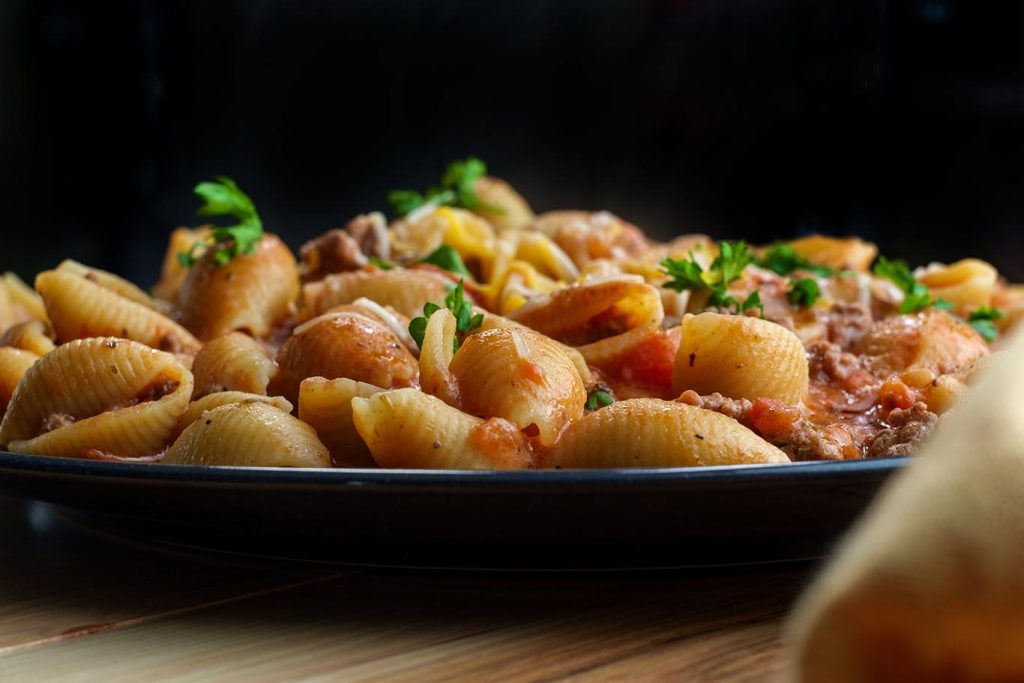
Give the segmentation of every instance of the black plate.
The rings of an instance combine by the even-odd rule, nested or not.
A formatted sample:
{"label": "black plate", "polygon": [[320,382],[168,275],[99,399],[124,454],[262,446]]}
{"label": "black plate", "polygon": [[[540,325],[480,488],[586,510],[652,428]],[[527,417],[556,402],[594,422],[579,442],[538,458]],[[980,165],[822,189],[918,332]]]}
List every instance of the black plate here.
{"label": "black plate", "polygon": [[775,561],[821,556],[870,501],[884,480],[904,463],[904,458],[744,467],[517,472],[337,470],[293,470],[258,468],[211,468],[124,464],[0,453],[0,491],[55,503],[106,526],[147,539],[246,554],[362,565],[421,567],[520,569],[627,569]]}

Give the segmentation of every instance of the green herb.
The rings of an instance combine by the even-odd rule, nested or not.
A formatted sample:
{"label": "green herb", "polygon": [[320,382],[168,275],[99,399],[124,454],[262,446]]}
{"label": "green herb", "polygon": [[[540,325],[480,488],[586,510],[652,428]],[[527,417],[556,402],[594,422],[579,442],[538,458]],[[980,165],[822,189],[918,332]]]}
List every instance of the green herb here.
{"label": "green herb", "polygon": [[663,286],[676,291],[691,290],[710,290],[708,306],[726,308],[738,314],[753,308],[759,308],[763,312],[763,305],[756,290],[741,302],[727,292],[728,285],[741,277],[744,270],[752,261],[752,255],[744,242],[726,242],[719,244],[719,254],[706,272],[690,252],[689,260],[666,258],[661,261],[662,271],[671,278]]}
{"label": "green herb", "polygon": [[895,284],[906,294],[899,308],[900,314],[914,313],[930,306],[935,306],[941,309],[950,310],[953,306],[942,299],[933,300],[927,287],[916,279],[907,264],[901,260],[890,260],[881,255],[872,270],[875,274],[891,281]]}
{"label": "green herb", "polygon": [[396,268],[395,264],[379,258],[375,256],[371,256],[369,259],[369,263],[376,266],[382,270],[390,270]]}
{"label": "green herb", "polygon": [[216,267],[223,266],[238,255],[251,253],[263,235],[262,223],[251,200],[237,185],[233,180],[225,176],[217,176],[216,182],[201,182],[194,189],[194,193],[203,199],[204,203],[197,211],[198,215],[211,217],[230,216],[237,220],[239,224],[228,226],[213,226],[209,240],[194,243],[187,252],[178,253],[178,260],[185,267],[191,267],[198,259],[197,252],[205,253],[206,249],[213,248],[213,261]]}
{"label": "green herb", "polygon": [[955,305],[951,302],[943,298],[939,298],[932,301],[932,306],[935,308],[947,311],[951,311],[955,309]]}
{"label": "green herb", "polygon": [[[485,316],[481,313],[472,315],[472,304],[466,301],[464,295],[464,285],[461,279],[457,285],[444,298],[445,307],[453,313],[456,321],[456,333],[464,334],[481,326]],[[442,308],[428,301],[423,308],[424,315],[411,320],[408,328],[411,336],[421,349],[429,317]],[[459,349],[459,339],[455,337],[453,352]]]}
{"label": "green herb", "polygon": [[[764,307],[759,295],[759,291],[755,290],[742,301],[739,305],[738,312],[742,314],[747,311],[756,308],[759,310],[761,318],[764,314]],[[729,300],[728,305],[732,305],[736,301],[731,297],[727,297]]]}
{"label": "green herb", "polygon": [[475,183],[487,173],[486,165],[478,158],[470,157],[462,161],[455,161],[449,164],[441,178],[440,187],[429,188],[425,193],[408,190],[394,190],[388,193],[388,201],[398,216],[405,216],[428,203],[437,206],[452,206],[481,211],[504,214],[505,210],[499,206],[488,204],[479,199],[475,191]]}
{"label": "green herb", "polygon": [[442,244],[422,260],[422,263],[432,264],[450,272],[469,277],[470,274],[460,256],[458,252],[450,245]]}
{"label": "green herb", "polygon": [[608,406],[615,402],[615,398],[607,391],[599,387],[593,387],[588,393],[585,405],[585,409],[589,411],[597,410],[600,407]]}
{"label": "green herb", "polygon": [[787,244],[776,244],[769,247],[761,258],[755,260],[758,266],[772,271],[779,275],[788,275],[795,270],[805,270],[826,277],[832,275],[834,271],[829,267],[813,263],[799,255],[793,247]]}
{"label": "green herb", "polygon": [[820,289],[816,281],[810,278],[803,278],[791,281],[791,288],[787,291],[787,296],[789,300],[793,305],[806,308],[813,306],[820,296]]}
{"label": "green herb", "polygon": [[427,198],[419,192],[407,190],[393,190],[388,193],[387,198],[388,201],[397,215],[402,216],[408,215],[427,202]]}
{"label": "green herb", "polygon": [[986,341],[991,342],[997,338],[998,332],[994,321],[998,320],[1004,317],[1003,312],[997,309],[988,307],[981,307],[971,312],[968,319],[970,324]]}

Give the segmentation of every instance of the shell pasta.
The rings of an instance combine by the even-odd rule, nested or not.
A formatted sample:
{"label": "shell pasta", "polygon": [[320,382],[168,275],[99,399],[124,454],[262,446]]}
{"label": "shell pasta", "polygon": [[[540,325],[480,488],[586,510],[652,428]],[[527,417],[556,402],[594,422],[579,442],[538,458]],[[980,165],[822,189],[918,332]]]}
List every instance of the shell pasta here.
{"label": "shell pasta", "polygon": [[68,259],[37,275],[32,287],[8,272],[0,280],[0,448],[17,453],[167,465],[502,470],[756,465],[910,455],[970,388],[1024,313],[1024,286],[1008,283],[991,264],[972,258],[912,268],[861,239],[813,235],[762,246],[686,234],[662,243],[610,212],[558,211],[538,214],[509,183],[487,175],[482,161],[469,159],[451,164],[437,189],[391,192],[394,216],[366,212],[308,242],[296,253],[264,227],[253,201],[228,177],[195,186],[209,225],[175,229],[151,291],[110,273]]}

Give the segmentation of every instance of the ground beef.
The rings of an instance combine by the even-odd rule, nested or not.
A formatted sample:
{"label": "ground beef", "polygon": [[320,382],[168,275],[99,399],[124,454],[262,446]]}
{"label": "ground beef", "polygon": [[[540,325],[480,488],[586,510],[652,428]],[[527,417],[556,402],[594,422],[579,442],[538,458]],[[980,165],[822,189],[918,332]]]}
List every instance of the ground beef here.
{"label": "ground beef", "polygon": [[858,303],[836,303],[829,309],[826,326],[828,340],[843,350],[847,350],[857,343],[866,332],[874,320],[868,307]]}
{"label": "ground beef", "polygon": [[299,251],[304,265],[303,279],[308,281],[320,279],[329,274],[358,270],[367,264],[368,260],[361,250],[357,241],[342,229],[333,229],[320,236],[304,244]]}
{"label": "ground beef", "polygon": [[842,350],[840,346],[835,343],[826,341],[820,341],[812,344],[808,347],[808,356],[810,376],[823,383],[843,382],[852,376],[854,372],[865,368],[862,358],[854,354]]}
{"label": "ground beef", "polygon": [[903,456],[910,455],[918,449],[919,445],[933,430],[939,417],[928,410],[925,403],[917,402],[910,409],[893,409],[887,420],[888,427],[878,432],[866,445],[865,457]]}
{"label": "ground beef", "polygon": [[43,419],[40,429],[40,434],[44,434],[54,430],[71,424],[75,422],[76,418],[72,415],[59,413],[54,413]]}
{"label": "ground beef", "polygon": [[385,260],[390,258],[391,253],[386,220],[382,214],[378,212],[360,215],[351,220],[345,227],[345,231],[357,244],[362,254],[368,257],[374,257]]}
{"label": "ground beef", "polygon": [[731,399],[716,392],[708,395],[702,396],[691,390],[686,390],[677,400],[682,403],[717,412],[742,422],[745,420],[751,409],[753,403],[746,399]]}
{"label": "ground beef", "polygon": [[804,416],[798,408],[761,398],[756,405],[746,399],[731,399],[715,393],[703,397],[689,389],[678,398],[680,402],[714,411],[733,418],[747,426],[764,439],[782,450],[793,460],[840,460],[858,457],[860,453],[850,433],[840,425],[819,426]]}
{"label": "ground beef", "polygon": [[801,418],[792,424],[791,428],[785,432],[766,439],[786,453],[793,461],[808,460],[840,460],[858,458],[859,452],[850,433],[840,425],[821,426],[805,418]]}

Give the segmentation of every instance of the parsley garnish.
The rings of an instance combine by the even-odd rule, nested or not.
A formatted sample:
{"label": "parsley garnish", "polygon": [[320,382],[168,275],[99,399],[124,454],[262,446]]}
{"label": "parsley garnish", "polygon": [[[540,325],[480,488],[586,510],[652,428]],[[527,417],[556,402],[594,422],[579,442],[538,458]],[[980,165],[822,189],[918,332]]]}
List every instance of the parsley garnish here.
{"label": "parsley garnish", "polygon": [[875,274],[894,283],[906,294],[899,308],[899,313],[903,314],[916,312],[931,306],[945,310],[951,310],[953,307],[951,303],[943,299],[933,300],[927,287],[916,279],[907,264],[901,260],[890,260],[881,255],[872,270]]}
{"label": "parsley garnish", "polygon": [[388,200],[395,212],[400,216],[404,216],[428,203],[438,206],[452,206],[503,214],[505,210],[501,207],[485,203],[477,197],[475,190],[475,182],[487,174],[486,164],[476,157],[470,157],[463,161],[454,161],[448,165],[441,179],[440,186],[431,188],[424,193],[408,190],[394,190],[388,193]]}
{"label": "parsley garnish", "polygon": [[468,277],[470,274],[460,256],[458,252],[449,245],[443,244],[436,249],[424,258],[421,262],[434,265],[453,273]]}
{"label": "parsley garnish", "polygon": [[756,265],[774,272],[779,275],[788,275],[795,270],[803,270],[827,277],[833,274],[833,269],[823,265],[815,264],[799,255],[793,247],[787,244],[776,244],[769,247],[761,258],[756,260]]}
{"label": "parsley garnish", "polygon": [[395,268],[395,264],[379,258],[375,256],[371,256],[368,260],[369,263],[376,266],[382,270],[390,270]]}
{"label": "parsley garnish", "polygon": [[204,200],[204,204],[197,210],[197,214],[203,216],[231,216],[238,220],[239,224],[228,226],[213,226],[209,240],[194,243],[187,252],[178,253],[178,261],[185,267],[191,267],[198,259],[197,250],[213,247],[213,261],[215,266],[223,266],[238,255],[251,253],[263,235],[262,223],[251,200],[237,185],[233,180],[225,176],[216,176],[216,182],[202,182],[195,186],[194,193]]}
{"label": "parsley garnish", "polygon": [[[471,303],[465,301],[463,280],[460,280],[457,286],[452,289],[444,299],[445,307],[452,312],[456,320],[456,333],[464,334],[481,326],[484,318],[482,312],[473,316]],[[411,336],[421,349],[429,318],[442,307],[428,301],[423,308],[423,316],[415,318],[410,321],[408,329]],[[459,341],[456,336],[453,352],[459,349]]]}
{"label": "parsley garnish", "polygon": [[803,278],[791,281],[791,287],[787,293],[788,299],[793,305],[806,308],[813,306],[820,296],[820,289],[816,281],[810,278]]}
{"label": "parsley garnish", "polygon": [[971,326],[988,342],[992,342],[998,337],[998,332],[994,321],[998,320],[1004,317],[1003,312],[995,308],[985,307],[981,307],[971,312],[968,319]]}
{"label": "parsley garnish", "polygon": [[738,314],[753,308],[759,308],[763,315],[763,306],[757,290],[752,293],[741,302],[727,292],[728,285],[741,277],[744,270],[752,261],[751,253],[744,242],[730,242],[726,241],[719,244],[719,254],[706,272],[690,253],[689,260],[666,258],[660,262],[662,269],[671,279],[662,286],[676,291],[705,289],[710,291],[708,306],[726,308]]}
{"label": "parsley garnish", "polygon": [[589,411],[597,410],[600,407],[608,406],[615,402],[615,399],[610,392],[600,387],[593,387],[588,393],[585,405],[585,409]]}

